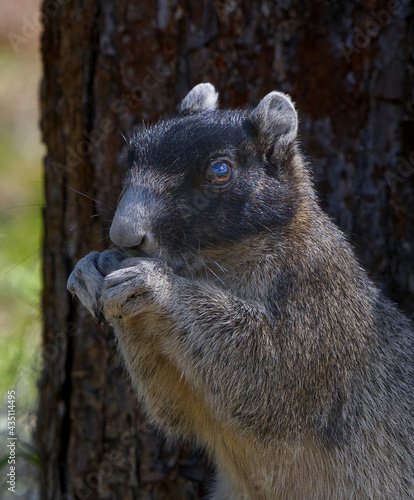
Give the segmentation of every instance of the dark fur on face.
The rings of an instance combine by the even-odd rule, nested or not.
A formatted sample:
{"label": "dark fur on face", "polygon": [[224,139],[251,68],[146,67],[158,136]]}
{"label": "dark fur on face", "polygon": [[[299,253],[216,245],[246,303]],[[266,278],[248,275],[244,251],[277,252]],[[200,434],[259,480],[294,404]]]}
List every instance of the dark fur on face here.
{"label": "dark fur on face", "polygon": [[[295,143],[289,143],[282,154],[272,159],[273,146],[268,147],[250,111],[224,111],[214,110],[179,117],[137,130],[130,139],[127,156],[129,169],[125,182],[125,190],[133,189],[136,197],[162,199],[163,211],[147,212],[148,220],[139,221],[138,232],[148,229],[154,242],[149,255],[160,254],[175,268],[181,268],[203,255],[207,255],[214,249],[215,261],[220,260],[218,253],[227,253],[234,244],[264,232],[280,232],[291,224],[300,204],[304,202],[306,191],[303,186],[309,183],[306,167],[299,162],[295,170],[292,159],[297,153]],[[227,187],[219,188],[208,184],[208,172],[213,165],[223,161],[232,169],[232,180]],[[302,178],[302,185],[297,182],[298,174]]]}

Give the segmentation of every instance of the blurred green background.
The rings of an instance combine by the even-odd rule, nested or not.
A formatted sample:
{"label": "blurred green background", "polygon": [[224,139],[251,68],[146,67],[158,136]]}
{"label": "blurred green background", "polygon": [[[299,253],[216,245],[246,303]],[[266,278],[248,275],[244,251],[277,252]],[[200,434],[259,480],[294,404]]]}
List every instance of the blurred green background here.
{"label": "blurred green background", "polygon": [[16,390],[17,432],[19,442],[18,453],[20,472],[27,476],[24,482],[17,479],[18,487],[15,498],[37,498],[36,487],[28,485],[30,475],[36,475],[35,471],[27,470],[36,459],[30,448],[31,431],[35,423],[36,387],[39,370],[41,326],[40,305],[41,290],[42,216],[43,192],[41,163],[43,154],[38,123],[39,119],[38,101],[41,67],[39,51],[40,23],[40,0],[1,0],[0,33],[0,259],[0,392],[1,398],[0,427],[2,439],[0,457],[1,472],[0,483],[0,498],[7,489],[5,482],[8,467],[4,461],[7,451],[6,445],[7,411],[7,390]]}

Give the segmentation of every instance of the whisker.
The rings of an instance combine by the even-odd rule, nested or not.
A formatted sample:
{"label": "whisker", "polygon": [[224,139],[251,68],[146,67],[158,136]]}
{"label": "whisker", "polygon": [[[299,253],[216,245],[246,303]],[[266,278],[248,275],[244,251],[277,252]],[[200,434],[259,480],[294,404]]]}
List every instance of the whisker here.
{"label": "whisker", "polygon": [[205,267],[206,268],[224,285],[222,286],[226,285],[224,283],[217,275],[205,262],[200,259],[198,259]]}
{"label": "whisker", "polygon": [[67,206],[76,207],[90,207],[95,208],[97,205],[97,203],[90,203],[77,201],[75,202],[67,202],[69,201],[62,198],[54,197],[53,196],[53,200],[63,202],[61,203],[66,203]]}
{"label": "whisker", "polygon": [[11,210],[23,208],[43,207],[46,205],[43,203],[39,203],[37,204],[32,204],[13,206],[5,207],[2,209],[7,210]]}
{"label": "whisker", "polygon": [[40,246],[42,247],[38,248],[30,253],[29,255],[17,263],[12,267],[5,272],[5,274],[7,274],[15,269],[21,264],[26,261],[34,255],[39,252],[44,248],[44,246]]}
{"label": "whisker", "polygon": [[[224,285],[224,283],[218,275],[199,257],[200,253],[198,254],[193,251],[189,245],[186,246],[189,248],[189,251],[194,257],[196,259],[207,269]],[[204,256],[210,259],[208,260],[212,260],[215,265],[217,265],[223,272],[223,268],[217,263],[212,259],[211,259],[207,256]],[[185,258],[185,260],[187,265],[187,267],[189,267],[188,263]],[[180,253],[182,254],[181,250]]]}
{"label": "whisker", "polygon": [[[189,253],[196,259],[218,279],[223,283],[223,282],[211,268],[204,262],[202,258],[206,259],[213,263],[223,274],[227,274],[235,279],[235,280],[240,281],[239,277],[232,273],[226,268],[222,266],[215,260],[200,250],[200,246],[196,249],[192,246],[176,237],[173,236],[173,240],[174,240],[187,248]],[[176,247],[179,251],[183,257],[188,268],[190,268],[189,264],[186,258],[184,257],[183,252],[179,250],[179,246],[176,242]],[[216,244],[215,247],[219,248]],[[196,239],[194,236],[193,239]]]}
{"label": "whisker", "polygon": [[110,236],[108,235],[103,237],[98,241],[98,243],[102,243],[107,240],[110,239]]}
{"label": "whisker", "polygon": [[126,145],[128,145],[128,141],[125,136],[122,132],[120,128],[116,125],[115,126],[115,127],[118,131],[123,139]]}
{"label": "whisker", "polygon": [[93,231],[100,232],[102,228],[99,226],[93,223],[93,221],[88,221],[90,222],[85,222],[84,224],[80,224],[72,227],[68,227],[67,232],[72,233],[75,231],[83,229],[88,229]]}
{"label": "whisker", "polygon": [[66,184],[62,183],[60,184],[64,187],[65,187],[70,190],[93,201],[96,205],[100,203],[106,207],[112,210],[116,210],[105,200],[94,197],[88,194],[78,190]]}
{"label": "whisker", "polygon": [[220,264],[210,257],[202,252],[199,252],[199,256],[200,255],[204,258],[205,258],[209,260],[213,263],[224,273],[232,274],[228,271],[228,269],[220,265]]}
{"label": "whisker", "polygon": [[199,237],[198,240],[198,241],[203,244],[208,246],[216,248],[220,248],[220,246],[200,239]]}
{"label": "whisker", "polygon": [[265,225],[262,223],[258,222],[256,222],[268,231],[275,236],[276,236],[276,233],[269,228]]}

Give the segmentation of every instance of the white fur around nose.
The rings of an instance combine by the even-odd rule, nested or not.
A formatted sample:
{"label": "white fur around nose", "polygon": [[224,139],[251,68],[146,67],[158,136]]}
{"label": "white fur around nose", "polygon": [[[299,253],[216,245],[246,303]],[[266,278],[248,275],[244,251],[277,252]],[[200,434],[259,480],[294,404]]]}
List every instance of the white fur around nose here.
{"label": "white fur around nose", "polygon": [[148,188],[137,188],[131,187],[126,190],[119,203],[112,222],[110,230],[110,238],[113,243],[121,247],[128,248],[134,247],[140,244],[144,236],[151,231],[151,221],[156,210],[156,200],[154,195]]}

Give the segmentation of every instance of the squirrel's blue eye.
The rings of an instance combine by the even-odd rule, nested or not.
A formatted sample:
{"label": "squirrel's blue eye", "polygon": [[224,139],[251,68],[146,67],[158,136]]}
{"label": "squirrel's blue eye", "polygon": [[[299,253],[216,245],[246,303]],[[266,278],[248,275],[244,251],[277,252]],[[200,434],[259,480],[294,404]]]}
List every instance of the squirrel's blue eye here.
{"label": "squirrel's blue eye", "polygon": [[210,184],[216,186],[225,186],[229,184],[232,179],[232,171],[231,166],[224,162],[218,162],[212,166],[208,172],[207,177]]}

